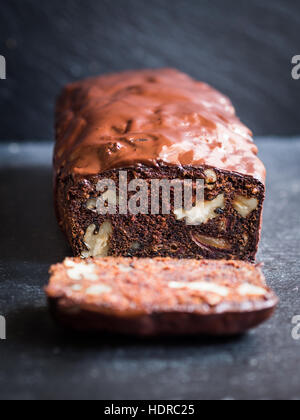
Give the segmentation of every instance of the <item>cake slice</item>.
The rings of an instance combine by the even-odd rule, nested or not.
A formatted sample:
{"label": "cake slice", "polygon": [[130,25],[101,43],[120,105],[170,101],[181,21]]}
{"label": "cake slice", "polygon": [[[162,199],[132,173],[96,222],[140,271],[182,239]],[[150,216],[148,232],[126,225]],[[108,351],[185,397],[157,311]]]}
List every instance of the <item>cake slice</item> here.
{"label": "cake slice", "polygon": [[105,332],[143,336],[182,335],[235,335],[246,331],[257,326],[268,319],[272,314],[278,301],[275,295],[267,286],[263,275],[259,267],[242,262],[216,260],[180,260],[165,258],[147,259],[114,258],[84,259],[67,259],[61,264],[51,267],[51,278],[46,290],[52,313],[57,321],[66,327],[80,331]]}

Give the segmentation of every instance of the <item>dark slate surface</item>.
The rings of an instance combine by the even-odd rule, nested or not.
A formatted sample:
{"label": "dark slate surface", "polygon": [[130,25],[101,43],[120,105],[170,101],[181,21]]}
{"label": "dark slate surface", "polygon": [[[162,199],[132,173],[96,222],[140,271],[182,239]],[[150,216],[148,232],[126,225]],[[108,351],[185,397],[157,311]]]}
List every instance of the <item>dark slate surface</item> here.
{"label": "dark slate surface", "polygon": [[7,58],[7,81],[0,81],[0,139],[13,139],[52,138],[52,119],[54,99],[62,86],[66,83],[86,76],[132,68],[173,66],[213,85],[231,97],[242,119],[259,135],[271,134],[292,135],[300,133],[300,120],[298,114],[300,98],[300,81],[291,80],[291,58],[299,53],[300,4],[298,0],[96,0],[0,0],[0,53]]}
{"label": "dark slate surface", "polygon": [[269,322],[255,331],[239,338],[222,340],[200,339],[157,341],[144,342],[133,340],[100,337],[96,339],[62,335],[49,318],[42,288],[46,284],[48,266],[69,254],[64,239],[57,228],[52,208],[51,189],[51,145],[37,146],[27,144],[21,148],[16,144],[0,147],[0,239],[0,313],[7,317],[7,341],[0,341],[0,399],[40,399],[44,398],[121,399],[300,399],[300,341],[292,340],[292,318],[300,313],[300,269],[299,262],[300,238],[299,217],[300,195],[300,139],[259,139],[261,155],[268,168],[268,198],[266,202],[264,228],[259,260],[265,262],[265,272],[269,283],[282,299],[275,317]]}

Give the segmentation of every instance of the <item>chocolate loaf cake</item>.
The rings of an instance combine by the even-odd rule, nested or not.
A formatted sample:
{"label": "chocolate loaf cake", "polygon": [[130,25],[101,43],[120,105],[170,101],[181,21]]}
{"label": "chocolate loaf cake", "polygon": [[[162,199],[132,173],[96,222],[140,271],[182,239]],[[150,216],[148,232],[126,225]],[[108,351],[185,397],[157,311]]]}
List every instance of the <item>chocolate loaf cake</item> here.
{"label": "chocolate loaf cake", "polygon": [[[67,236],[75,256],[88,257],[120,256],[129,257],[157,257],[227,259],[254,261],[260,237],[263,204],[265,193],[265,168],[257,156],[257,148],[253,142],[251,132],[240,122],[230,101],[214,89],[175,70],[165,69],[121,73],[85,80],[67,86],[58,101],[56,116],[56,144],[54,160],[55,180],[55,200],[59,223]],[[188,185],[192,192],[192,206],[178,201],[178,185],[183,191]],[[202,185],[202,200],[195,199]],[[152,204],[159,197],[159,203]],[[168,181],[169,191],[165,189]]]}
{"label": "chocolate loaf cake", "polygon": [[55,318],[61,324],[74,330],[117,333],[143,336],[208,334],[209,335],[232,335],[241,333],[257,326],[271,316],[277,304],[277,298],[267,287],[260,269],[248,263],[233,261],[197,260],[156,259],[105,258],[82,260],[78,259],[66,259],[64,263],[52,267],[50,282],[46,290],[52,312]]}

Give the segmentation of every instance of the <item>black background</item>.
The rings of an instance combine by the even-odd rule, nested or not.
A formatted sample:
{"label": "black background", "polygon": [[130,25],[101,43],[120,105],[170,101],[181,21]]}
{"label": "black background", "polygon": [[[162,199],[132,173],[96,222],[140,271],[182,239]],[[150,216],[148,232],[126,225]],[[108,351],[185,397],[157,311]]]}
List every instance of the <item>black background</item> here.
{"label": "black background", "polygon": [[76,79],[95,74],[134,68],[170,66],[176,67],[215,86],[231,97],[242,120],[252,128],[256,135],[273,134],[293,135],[300,132],[300,119],[297,114],[300,101],[300,82],[291,79],[292,56],[300,53],[299,37],[300,27],[300,3],[296,0],[105,0],[0,0],[0,53],[6,57],[8,79],[0,82],[0,140],[44,140],[53,138],[53,107],[55,98],[63,84]]}

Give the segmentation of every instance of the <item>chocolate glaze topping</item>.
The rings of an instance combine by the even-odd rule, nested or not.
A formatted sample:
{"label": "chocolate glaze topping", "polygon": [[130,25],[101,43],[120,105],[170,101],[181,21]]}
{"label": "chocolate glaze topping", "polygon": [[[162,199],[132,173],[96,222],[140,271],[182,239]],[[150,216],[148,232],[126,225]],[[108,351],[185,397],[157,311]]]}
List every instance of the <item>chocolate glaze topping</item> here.
{"label": "chocolate glaze topping", "polygon": [[56,173],[68,174],[96,175],[110,170],[144,165],[148,166],[173,165],[198,167],[205,165],[253,176],[264,183],[265,177],[265,168],[257,156],[258,151],[252,139],[252,132],[240,122],[229,99],[206,84],[194,80],[185,74],[172,69],[133,71],[94,78],[72,84],[66,87],[57,103],[56,124],[57,141],[56,145],[55,162]]}

